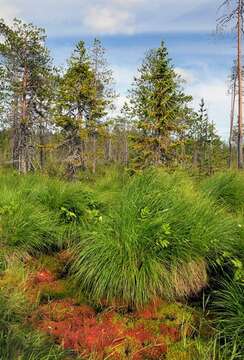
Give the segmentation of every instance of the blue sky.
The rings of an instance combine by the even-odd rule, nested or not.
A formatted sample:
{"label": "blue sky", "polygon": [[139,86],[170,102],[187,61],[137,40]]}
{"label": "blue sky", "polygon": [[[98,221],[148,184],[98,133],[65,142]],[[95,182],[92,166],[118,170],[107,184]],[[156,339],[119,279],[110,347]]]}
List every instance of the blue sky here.
{"label": "blue sky", "polygon": [[159,45],[161,40],[165,41],[172,61],[178,71],[186,81],[185,90],[194,97],[193,106],[197,108],[200,98],[204,96],[208,109],[210,118],[215,121],[220,135],[226,138],[228,134],[230,103],[228,92],[228,77],[236,53],[233,37],[225,35],[215,35],[217,9],[221,1],[207,0],[94,0],[42,0],[37,1],[29,0],[0,0],[1,17],[9,21],[14,17],[18,17],[24,20],[46,28],[48,39],[48,45],[57,64],[64,65],[71,52],[74,45],[79,39],[84,39],[89,45],[94,37],[100,38],[107,50],[108,59],[114,72],[117,90],[121,95],[117,102],[119,107],[125,99],[126,93],[146,50]]}

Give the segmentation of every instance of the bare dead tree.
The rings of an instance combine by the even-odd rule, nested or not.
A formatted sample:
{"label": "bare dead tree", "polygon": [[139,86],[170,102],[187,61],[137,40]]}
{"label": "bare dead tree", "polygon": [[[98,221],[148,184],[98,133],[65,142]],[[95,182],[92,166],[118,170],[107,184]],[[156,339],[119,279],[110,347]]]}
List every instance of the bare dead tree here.
{"label": "bare dead tree", "polygon": [[226,0],[221,4],[220,8],[221,10],[224,6],[227,10],[227,14],[222,15],[217,21],[217,27],[221,29],[228,27],[230,24],[234,23],[234,28],[237,35],[237,66],[238,88],[238,147],[237,145],[238,153],[238,169],[243,168],[243,101],[242,64],[242,44],[243,24],[244,0]]}
{"label": "bare dead tree", "polygon": [[230,121],[230,125],[229,144],[229,168],[231,168],[233,155],[233,150],[232,146],[233,138],[233,128],[234,124],[235,108],[236,99],[237,87],[237,68],[238,67],[234,66],[232,75],[231,80],[231,91],[230,89],[231,95],[231,106]]}

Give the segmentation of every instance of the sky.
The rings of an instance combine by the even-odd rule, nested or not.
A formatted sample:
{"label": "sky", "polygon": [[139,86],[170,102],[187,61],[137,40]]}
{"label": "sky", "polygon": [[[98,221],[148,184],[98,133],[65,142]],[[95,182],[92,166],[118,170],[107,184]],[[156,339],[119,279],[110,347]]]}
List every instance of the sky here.
{"label": "sky", "polygon": [[194,98],[192,105],[197,110],[201,97],[205,99],[210,119],[214,121],[220,135],[226,139],[228,135],[230,106],[230,97],[228,93],[229,84],[228,80],[236,53],[234,36],[226,33],[216,34],[216,19],[221,15],[217,10],[222,0],[99,0],[0,0],[0,16],[9,22],[15,17],[45,28],[48,36],[47,44],[50,49],[56,65],[65,65],[74,47],[75,43],[83,38],[89,47],[94,37],[100,38],[107,51],[107,57],[113,71],[116,84],[116,89],[120,96],[117,101],[118,107],[125,101],[128,90],[147,50],[159,46],[162,39],[165,43],[176,70],[185,79],[184,90]]}

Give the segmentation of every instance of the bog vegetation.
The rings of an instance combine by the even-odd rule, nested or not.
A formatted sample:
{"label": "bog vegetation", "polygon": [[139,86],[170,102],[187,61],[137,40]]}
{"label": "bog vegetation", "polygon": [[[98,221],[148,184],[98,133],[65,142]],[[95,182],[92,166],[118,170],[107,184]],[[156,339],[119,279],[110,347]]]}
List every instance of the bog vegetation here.
{"label": "bog vegetation", "polygon": [[243,189],[238,186],[244,175],[233,172],[220,174],[199,182],[181,172],[169,173],[161,169],[152,169],[133,176],[120,170],[121,177],[113,170],[109,170],[101,177],[97,177],[95,185],[89,181],[67,182],[40,175],[23,176],[8,171],[1,174],[1,184],[0,219],[1,223],[0,284],[1,319],[0,336],[0,359],[67,359],[72,358],[111,359],[241,359],[243,354],[243,309],[244,241],[242,211]]}
{"label": "bog vegetation", "polygon": [[[16,19],[11,25],[0,20],[0,149],[0,360],[90,359],[133,360],[217,360],[244,359],[244,173],[233,169],[240,162],[240,136],[231,128],[230,150],[218,135],[213,121],[209,119],[203,98],[198,111],[191,109],[191,96],[185,94],[182,80],[175,70],[164,43],[146,53],[129,92],[126,102],[118,115],[113,110],[115,95],[113,78],[102,43],[96,38],[90,48],[81,40],[76,45],[64,69],[55,68],[46,45],[45,31]],[[238,157],[233,154],[238,144]]]}

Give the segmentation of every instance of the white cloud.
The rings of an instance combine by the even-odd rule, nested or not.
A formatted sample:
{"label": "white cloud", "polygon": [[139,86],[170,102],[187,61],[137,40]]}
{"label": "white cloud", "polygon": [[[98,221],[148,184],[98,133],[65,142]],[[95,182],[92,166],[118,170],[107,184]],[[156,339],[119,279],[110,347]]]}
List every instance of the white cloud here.
{"label": "white cloud", "polygon": [[84,24],[88,32],[95,33],[117,34],[121,32],[124,33],[130,34],[134,32],[134,18],[132,14],[128,11],[111,7],[95,6],[88,8],[87,16],[84,21]]}
{"label": "white cloud", "polygon": [[190,70],[178,67],[176,67],[175,70],[176,73],[181,76],[182,80],[183,80],[189,84],[194,83],[192,82],[196,81],[196,75],[192,72],[194,71],[190,71]]}
{"label": "white cloud", "polygon": [[114,116],[122,115],[121,114],[121,110],[123,106],[127,100],[127,99],[126,95],[123,95],[119,94],[121,95],[116,98],[114,103],[115,107],[115,108],[111,115]]}
{"label": "white cloud", "polygon": [[18,16],[27,21],[33,22],[40,26],[46,27],[49,34],[57,36],[69,34],[88,34],[97,35],[104,34],[152,32],[172,31],[205,30],[212,30],[215,26],[215,14],[213,2],[209,0],[180,0],[152,0],[150,1],[144,0],[49,0],[36,1],[30,0],[11,0],[11,6],[9,0],[0,0],[1,16],[9,19]]}
{"label": "white cloud", "polygon": [[5,2],[1,4],[1,0],[0,0],[1,18],[5,19],[8,22],[12,20],[14,18],[19,16],[20,12],[20,11],[17,5],[6,3],[8,2]]}
{"label": "white cloud", "polygon": [[209,119],[215,123],[220,136],[226,139],[228,137],[228,133],[230,108],[230,97],[228,94],[228,85],[226,79],[219,79],[215,77],[209,77],[206,79],[203,77],[197,79],[194,84],[189,84],[186,89],[193,97],[193,106],[195,110],[199,110],[199,105],[201,98],[204,98],[207,110],[209,115]]}
{"label": "white cloud", "polygon": [[128,87],[132,82],[135,75],[135,72],[132,68],[120,66],[116,65],[118,66],[113,66],[113,76],[117,85],[120,89],[127,89]]}

